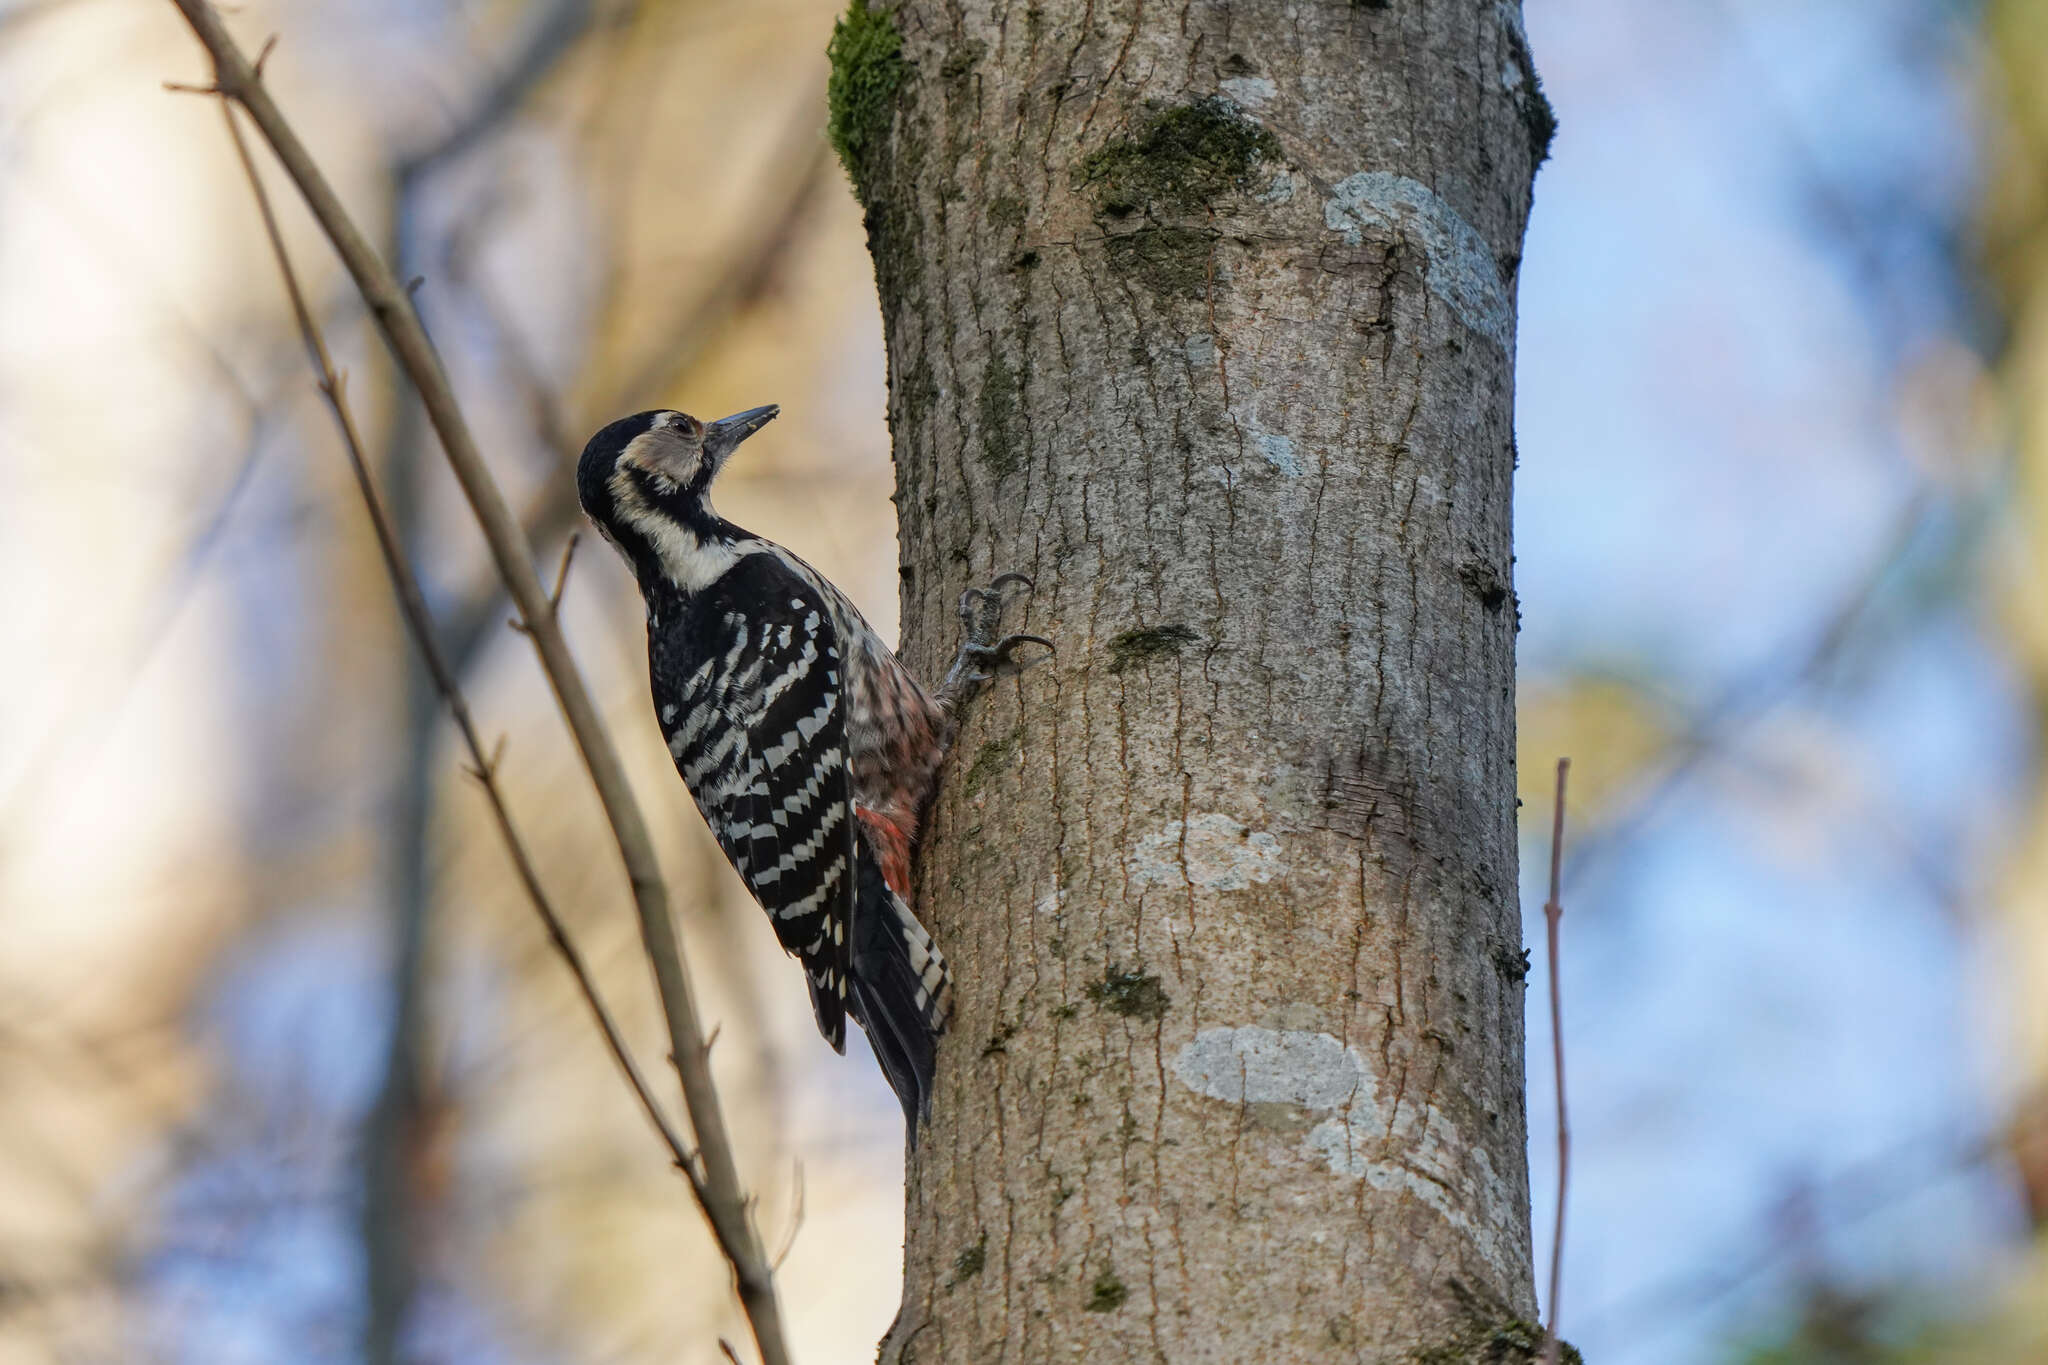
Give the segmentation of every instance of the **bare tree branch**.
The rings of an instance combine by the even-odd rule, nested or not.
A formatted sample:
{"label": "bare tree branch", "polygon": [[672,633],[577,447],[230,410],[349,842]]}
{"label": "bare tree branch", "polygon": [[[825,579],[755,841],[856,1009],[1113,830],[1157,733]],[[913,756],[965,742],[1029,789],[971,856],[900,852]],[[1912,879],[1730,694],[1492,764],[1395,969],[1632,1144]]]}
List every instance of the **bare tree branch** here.
{"label": "bare tree branch", "polygon": [[421,399],[516,605],[608,816],[630,882],[699,1150],[700,1178],[693,1183],[722,1250],[733,1268],[740,1298],[766,1365],[784,1365],[789,1357],[770,1267],[749,1218],[693,998],[648,827],[532,563],[531,547],[485,462],[409,295],[355,225],[314,159],[264,88],[261,78],[206,0],[173,0],[212,59],[215,91],[243,107],[259,128],[329,237]]}
{"label": "bare tree branch", "polygon": [[[366,1365],[399,1365],[401,1334],[417,1290],[422,1240],[413,1224],[418,1214],[407,1151],[417,1127],[427,1085],[423,1043],[431,974],[427,945],[435,901],[427,834],[434,802],[433,737],[440,709],[436,688],[421,665],[400,661],[404,721],[394,737],[399,770],[391,819],[389,908],[391,953],[388,1040],[376,1101],[363,1121],[359,1230],[364,1252],[363,1358]],[[455,117],[424,142],[390,158],[389,258],[413,291],[423,256],[421,205],[440,170],[484,145],[514,120],[536,88],[572,53],[590,21],[590,0],[541,0],[521,16],[525,24]],[[387,509],[401,546],[413,546],[422,509],[423,414],[402,392],[391,410],[383,472],[388,490]],[[450,649],[456,676],[466,673],[471,646]]]}
{"label": "bare tree branch", "polygon": [[698,1186],[692,1155],[653,1095],[595,981],[538,876],[536,865],[516,826],[497,778],[503,744],[487,754],[460,684],[439,645],[419,581],[410,568],[375,483],[345,392],[345,379],[334,368],[321,331],[308,310],[265,190],[231,110],[224,98],[223,115],[250,184],[296,318],[318,378],[318,388],[332,412],[405,622],[470,754],[472,764],[465,770],[482,787],[516,872],[550,940],[569,969],[624,1077],[685,1177]]}
{"label": "bare tree branch", "polygon": [[1550,858],[1549,896],[1543,909],[1546,922],[1550,1013],[1556,1098],[1556,1135],[1558,1155],[1558,1186],[1548,1280],[1547,1315],[1544,1332],[1543,1365],[1558,1365],[1561,1345],[1557,1330],[1570,1150],[1570,1141],[1565,1088],[1564,1046],[1561,1027],[1561,986],[1559,978],[1559,937],[1563,907],[1561,902],[1562,854],[1569,758],[1559,758],[1557,765]]}

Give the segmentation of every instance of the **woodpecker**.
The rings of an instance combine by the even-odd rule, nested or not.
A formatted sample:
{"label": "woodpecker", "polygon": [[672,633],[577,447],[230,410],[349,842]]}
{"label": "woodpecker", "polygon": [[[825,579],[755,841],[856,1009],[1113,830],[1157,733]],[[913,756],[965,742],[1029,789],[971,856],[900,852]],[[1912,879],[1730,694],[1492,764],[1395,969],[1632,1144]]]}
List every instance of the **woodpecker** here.
{"label": "woodpecker", "polygon": [[859,1022],[904,1110],[911,1142],[930,1103],[936,1041],[950,1013],[950,975],[944,958],[912,908],[911,868],[920,826],[963,707],[984,683],[1046,657],[1018,658],[1021,645],[1053,646],[1037,635],[998,636],[1007,589],[1031,585],[1016,573],[963,593],[959,607],[967,637],[941,687],[929,692],[895,656],[844,594],[793,552],[722,519],[710,502],[711,485],[736,448],[780,413],[772,404],[706,424],[680,411],[652,410],[614,421],[593,435],[578,461],[578,492],[585,514],[631,565],[645,601],[653,708],[674,762],[723,852],[769,917],[782,947],[802,961],[820,1033],[843,1054],[847,1014]]}

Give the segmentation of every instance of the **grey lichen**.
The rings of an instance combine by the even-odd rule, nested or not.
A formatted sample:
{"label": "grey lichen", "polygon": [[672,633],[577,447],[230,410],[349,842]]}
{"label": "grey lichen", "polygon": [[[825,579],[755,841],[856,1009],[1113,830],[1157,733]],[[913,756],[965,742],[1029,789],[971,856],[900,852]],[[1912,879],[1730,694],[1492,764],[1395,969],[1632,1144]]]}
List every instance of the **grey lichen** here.
{"label": "grey lichen", "polygon": [[1085,1307],[1087,1311],[1099,1313],[1113,1312],[1123,1306],[1128,1298],[1128,1290],[1112,1269],[1105,1269],[1093,1282]]}
{"label": "grey lichen", "polygon": [[1201,209],[1227,193],[1250,188],[1253,168],[1263,160],[1278,159],[1280,149],[1276,137],[1231,101],[1213,95],[1190,104],[1154,111],[1127,137],[1111,141],[1085,158],[1076,171],[1077,186],[1091,192],[1099,211],[1113,217],[1170,210],[1189,212]]}
{"label": "grey lichen", "polygon": [[876,158],[887,142],[897,97],[910,70],[902,57],[902,37],[888,11],[871,7],[867,0],[852,0],[845,14],[836,23],[828,47],[828,135],[852,182],[858,200],[868,205],[876,176]]}
{"label": "grey lichen", "polygon": [[1175,655],[1200,639],[1199,633],[1184,624],[1175,623],[1158,627],[1127,630],[1113,637],[1108,648],[1110,660],[1108,671],[1113,674],[1120,674],[1132,666],[1158,657]]}
{"label": "grey lichen", "polygon": [[1091,983],[1087,989],[1088,997],[1104,1010],[1122,1016],[1156,1022],[1164,1016],[1170,1006],[1170,998],[1163,990],[1157,976],[1112,966],[1102,981]]}

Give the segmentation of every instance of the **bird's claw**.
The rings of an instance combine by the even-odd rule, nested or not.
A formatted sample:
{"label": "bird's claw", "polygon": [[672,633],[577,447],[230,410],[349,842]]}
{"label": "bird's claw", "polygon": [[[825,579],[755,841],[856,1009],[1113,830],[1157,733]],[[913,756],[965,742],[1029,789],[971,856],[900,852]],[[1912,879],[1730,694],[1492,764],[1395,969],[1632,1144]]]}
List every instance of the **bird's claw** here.
{"label": "bird's claw", "polygon": [[1034,586],[1033,581],[1022,573],[1008,572],[998,576],[984,587],[969,587],[959,598],[958,611],[970,645],[992,646],[1007,602],[1004,589],[1013,585],[1021,585],[1029,592]]}
{"label": "bird's claw", "polygon": [[[973,676],[977,682],[986,682],[998,677],[1020,673],[1056,653],[1056,646],[1048,639],[1038,635],[1018,633],[1006,636],[992,645],[983,645],[971,642],[962,645],[960,656],[978,665]],[[1041,646],[1048,652],[1044,655],[1020,660],[1014,655],[1017,647],[1028,644]]]}
{"label": "bird's claw", "polygon": [[[953,709],[965,704],[981,686],[998,677],[1014,675],[1038,663],[1057,650],[1047,638],[1024,633],[997,637],[1007,600],[1004,589],[1020,585],[1029,592],[1035,585],[1027,575],[1010,572],[999,575],[984,587],[971,587],[960,595],[958,610],[966,637],[941,688],[942,697]],[[1042,645],[1047,654],[1020,660],[1014,651],[1026,644]]]}

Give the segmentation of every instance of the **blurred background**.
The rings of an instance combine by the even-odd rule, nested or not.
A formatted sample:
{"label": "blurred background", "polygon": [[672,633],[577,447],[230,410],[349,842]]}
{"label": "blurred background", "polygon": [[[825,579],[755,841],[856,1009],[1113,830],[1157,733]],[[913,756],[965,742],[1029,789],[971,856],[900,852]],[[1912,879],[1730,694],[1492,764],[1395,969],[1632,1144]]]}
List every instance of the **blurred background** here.
{"label": "blurred background", "polygon": [[[1527,0],[1527,29],[1562,128],[1538,187],[1521,283],[1518,518],[1526,902],[1537,957],[1551,762],[1574,757],[1564,977],[1575,1140],[1564,1329],[1602,1365],[2048,1361],[2048,814],[2039,728],[2048,711],[2048,19],[2045,0]],[[519,895],[439,709],[416,669],[213,103],[160,89],[204,67],[170,5],[127,0],[0,0],[0,689],[0,1362],[710,1362],[736,1326],[721,1265]],[[728,516],[797,546],[893,631],[895,599],[880,327],[856,207],[821,135],[830,0],[270,0],[233,13],[244,41],[283,36],[268,73],[348,201],[402,264],[503,478],[549,560],[575,520],[564,464],[603,420],[658,403],[708,416],[775,400],[786,413],[721,483]],[[897,1302],[899,1111],[864,1055],[837,1060],[816,1039],[802,991],[688,807],[645,706],[639,603],[611,554],[588,546],[570,577],[565,615],[664,839],[743,1160],[782,1270],[800,1360],[866,1361]],[[485,730],[507,734],[505,781],[552,886],[647,1058],[660,1034],[622,883],[594,802],[442,462],[297,203],[273,178],[298,257]],[[1556,1184],[1541,990],[1531,991],[1531,1122],[1539,1258]]]}

